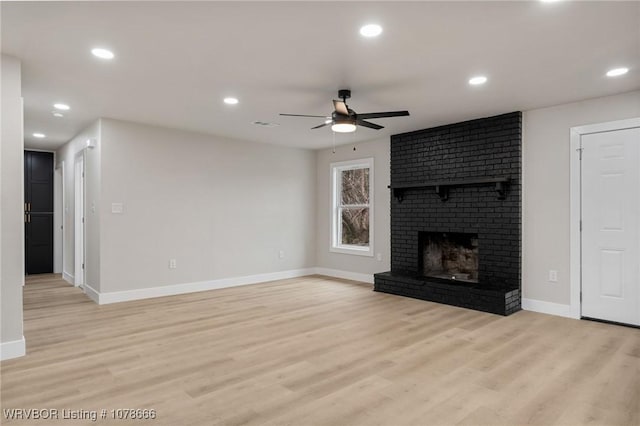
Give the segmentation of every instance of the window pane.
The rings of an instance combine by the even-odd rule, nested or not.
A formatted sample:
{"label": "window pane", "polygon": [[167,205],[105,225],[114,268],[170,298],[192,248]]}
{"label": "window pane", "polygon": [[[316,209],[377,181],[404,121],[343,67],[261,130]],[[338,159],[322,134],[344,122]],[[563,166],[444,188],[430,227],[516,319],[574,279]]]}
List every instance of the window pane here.
{"label": "window pane", "polygon": [[363,246],[365,247],[369,245],[369,208],[342,208],[341,213],[342,227],[341,244]]}
{"label": "window pane", "polygon": [[342,205],[365,204],[369,204],[369,168],[363,168],[359,169],[343,170],[341,173],[342,188],[341,189],[341,201]]}

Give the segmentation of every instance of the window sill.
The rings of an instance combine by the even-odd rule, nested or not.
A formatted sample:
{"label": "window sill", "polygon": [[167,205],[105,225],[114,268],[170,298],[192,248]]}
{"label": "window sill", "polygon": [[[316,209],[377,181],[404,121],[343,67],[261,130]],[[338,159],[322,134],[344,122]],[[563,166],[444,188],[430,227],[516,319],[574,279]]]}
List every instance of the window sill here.
{"label": "window sill", "polygon": [[333,246],[335,247],[330,247],[329,251],[335,253],[362,256],[373,257],[373,251],[371,247],[361,248],[355,246]]}

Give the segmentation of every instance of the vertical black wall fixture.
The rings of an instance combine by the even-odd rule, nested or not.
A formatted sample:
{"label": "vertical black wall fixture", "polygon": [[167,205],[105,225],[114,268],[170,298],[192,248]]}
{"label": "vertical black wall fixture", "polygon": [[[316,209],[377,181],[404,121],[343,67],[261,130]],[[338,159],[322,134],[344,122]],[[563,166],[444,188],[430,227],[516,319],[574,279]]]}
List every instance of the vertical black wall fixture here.
{"label": "vertical black wall fixture", "polygon": [[[518,311],[521,304],[521,173],[522,112],[511,113],[391,136],[391,271],[375,275],[375,290],[400,295],[445,303],[505,315]],[[478,284],[465,283],[424,277],[420,271],[419,232],[478,233],[479,245]]]}

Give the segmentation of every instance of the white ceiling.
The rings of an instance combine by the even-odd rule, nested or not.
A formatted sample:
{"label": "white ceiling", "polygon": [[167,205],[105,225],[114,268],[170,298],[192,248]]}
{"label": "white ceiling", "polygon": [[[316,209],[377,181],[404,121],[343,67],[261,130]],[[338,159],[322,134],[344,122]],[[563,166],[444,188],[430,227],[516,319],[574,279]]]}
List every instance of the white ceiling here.
{"label": "white ceiling", "polygon": [[[307,148],[329,147],[333,142],[331,129],[310,130],[320,119],[278,117],[278,112],[329,115],[339,88],[351,88],[354,94],[348,105],[358,112],[408,109],[412,116],[371,120],[387,127],[379,131],[363,128],[352,134],[335,136],[339,145],[478,117],[545,106],[640,89],[640,2],[481,2],[233,2],[2,2],[2,52],[22,59],[26,147],[52,149],[67,141],[98,116],[148,123],[240,139]],[[371,21],[383,25],[384,33],[376,39],[363,39],[358,32],[360,26]],[[96,59],[89,52],[95,46],[111,48],[117,56],[111,63]],[[624,65],[630,68],[629,74],[615,79],[604,77],[607,69]],[[67,102],[72,108],[63,119],[51,115],[55,102]],[[470,87],[466,80],[478,74],[488,75],[489,82],[481,87]],[[237,106],[224,105],[222,98],[233,94],[241,100]],[[252,125],[253,121],[276,122],[279,127],[269,128]],[[47,134],[46,140],[36,140],[30,135],[37,131]]]}

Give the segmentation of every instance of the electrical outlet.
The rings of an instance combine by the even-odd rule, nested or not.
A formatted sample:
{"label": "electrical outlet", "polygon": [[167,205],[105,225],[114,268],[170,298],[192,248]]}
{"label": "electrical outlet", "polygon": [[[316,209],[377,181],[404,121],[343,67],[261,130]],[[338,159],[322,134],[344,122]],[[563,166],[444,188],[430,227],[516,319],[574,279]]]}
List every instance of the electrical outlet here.
{"label": "electrical outlet", "polygon": [[279,251],[278,255],[279,259],[284,259],[285,255],[285,254],[284,250],[279,250]]}
{"label": "electrical outlet", "polygon": [[170,259],[169,262],[169,269],[176,269],[177,267],[177,263],[176,259]]}
{"label": "electrical outlet", "polygon": [[548,277],[549,282],[553,282],[554,283],[558,281],[558,274],[556,270],[549,270],[549,279]]}
{"label": "electrical outlet", "polygon": [[381,253],[377,253],[376,259],[378,260],[376,261],[380,261],[378,262],[382,261],[382,255]]}

